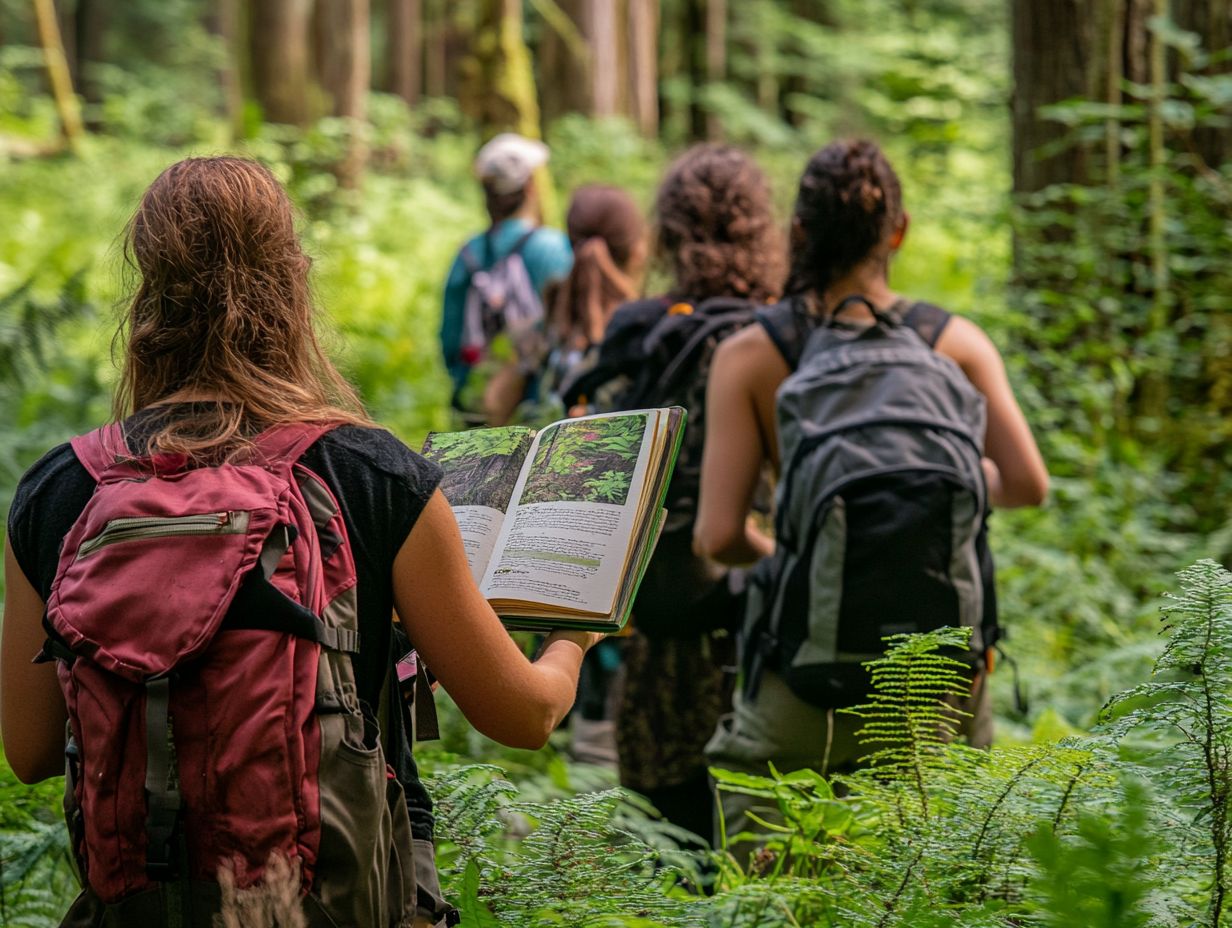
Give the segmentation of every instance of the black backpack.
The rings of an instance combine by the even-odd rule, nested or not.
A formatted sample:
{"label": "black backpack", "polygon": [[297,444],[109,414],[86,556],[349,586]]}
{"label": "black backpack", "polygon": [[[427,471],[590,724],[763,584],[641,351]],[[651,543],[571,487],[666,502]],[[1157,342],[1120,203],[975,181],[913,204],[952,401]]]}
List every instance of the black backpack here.
{"label": "black backpack", "polygon": [[[903,312],[882,313],[858,296],[845,301],[825,325],[813,325],[795,371],[778,390],[777,410],[782,473],[776,497],[776,554],[759,564],[751,584],[743,644],[746,694],[754,697],[764,668],[774,670],[800,698],[823,708],[850,706],[866,699],[870,679],[862,663],[883,654],[885,636],[956,625],[972,628],[972,665],[996,637],[996,610],[986,536],[987,492],[981,464],[985,424],[985,400],[955,363],[931,350],[949,314],[921,303]],[[873,310],[874,324],[854,330],[839,321],[843,308],[856,300]]]}
{"label": "black backpack", "polygon": [[[682,636],[739,624],[738,608],[721,573],[692,553],[692,530],[696,518],[706,414],[705,393],[714,351],[722,340],[754,321],[754,303],[736,298],[712,298],[696,305],[660,299],[639,300],[621,307],[610,321],[594,365],[565,383],[560,393],[568,407],[584,401],[605,412],[680,405],[688,411],[684,436],[665,504],[669,516],[633,608],[638,629],[649,636]],[[681,594],[711,590],[715,593],[691,604]]]}

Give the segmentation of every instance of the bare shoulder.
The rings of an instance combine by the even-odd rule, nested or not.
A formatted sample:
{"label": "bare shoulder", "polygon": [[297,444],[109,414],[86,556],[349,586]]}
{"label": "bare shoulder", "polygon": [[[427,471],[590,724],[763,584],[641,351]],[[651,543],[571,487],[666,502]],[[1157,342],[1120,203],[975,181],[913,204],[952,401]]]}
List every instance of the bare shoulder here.
{"label": "bare shoulder", "polygon": [[753,382],[761,382],[771,375],[778,374],[774,379],[780,380],[789,373],[786,362],[762,325],[750,325],[723,341],[716,350],[714,361],[714,370],[727,377],[747,378]]}
{"label": "bare shoulder", "polygon": [[977,323],[963,316],[953,315],[937,341],[936,349],[939,353],[953,359],[971,377],[974,371],[986,370],[990,366],[999,366],[1002,362],[1000,352],[989,336]]}

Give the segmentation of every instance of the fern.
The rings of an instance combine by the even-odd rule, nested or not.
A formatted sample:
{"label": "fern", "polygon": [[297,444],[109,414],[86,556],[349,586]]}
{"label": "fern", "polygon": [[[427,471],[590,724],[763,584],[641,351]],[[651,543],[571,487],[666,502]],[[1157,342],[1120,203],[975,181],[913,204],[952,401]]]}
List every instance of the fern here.
{"label": "fern", "polygon": [[856,736],[873,751],[862,759],[883,776],[910,783],[923,818],[929,817],[928,782],[930,773],[945,765],[946,745],[957,735],[962,712],[955,704],[970,695],[968,666],[942,652],[946,649],[967,649],[971,630],[944,628],[924,634],[889,636],[885,656],[865,664],[871,672],[873,690],[868,703],[842,711],[860,717],[864,723]]}
{"label": "fern", "polygon": [[1165,761],[1153,770],[1168,796],[1189,814],[1176,816],[1176,824],[1182,829],[1186,818],[1195,843],[1186,854],[1187,864],[1207,870],[1209,883],[1206,924],[1217,927],[1223,922],[1229,888],[1229,851],[1232,846],[1232,644],[1232,574],[1212,560],[1204,560],[1178,573],[1182,593],[1170,596],[1162,611],[1167,643],[1154,668],[1152,679],[1111,701],[1104,714],[1111,734],[1119,740],[1149,733],[1157,753],[1161,744],[1167,748]]}
{"label": "fern", "polygon": [[699,926],[703,923],[697,902],[668,892],[675,879],[673,871],[657,869],[658,854],[615,821],[626,798],[624,790],[610,789],[541,803],[516,801],[517,789],[500,778],[500,770],[489,766],[467,766],[433,779],[431,789],[436,801],[438,834],[448,845],[440,857],[450,882],[457,888],[467,923],[519,926],[563,925],[592,926],[616,925]]}

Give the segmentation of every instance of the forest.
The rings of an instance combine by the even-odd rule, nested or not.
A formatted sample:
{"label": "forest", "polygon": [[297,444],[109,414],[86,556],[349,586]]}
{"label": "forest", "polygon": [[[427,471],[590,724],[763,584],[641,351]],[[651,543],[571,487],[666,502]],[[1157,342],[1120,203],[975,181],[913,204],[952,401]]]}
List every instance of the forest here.
{"label": "forest", "polygon": [[[877,737],[877,765],[834,781],[807,769],[760,777],[714,770],[719,787],[776,804],[784,822],[753,860],[726,847],[705,855],[606,770],[568,760],[563,731],[542,752],[514,751],[481,737],[441,695],[442,739],[415,747],[436,808],[437,858],[446,892],[468,926],[744,926],[1210,928],[1232,925],[1232,268],[1232,4],[1222,0],[71,0],[0,0],[0,512],[8,510],[19,476],[49,448],[108,419],[117,372],[113,331],[135,281],[119,241],[142,192],[164,167],[185,156],[234,152],[267,164],[295,199],[329,351],[378,422],[417,450],[429,432],[456,429],[438,337],[443,283],[458,245],[487,223],[470,163],[483,140],[508,129],[551,145],[545,220],[559,227],[570,190],[589,182],[622,185],[647,207],[669,159],[696,140],[725,140],[749,150],[768,173],[785,233],[800,172],[811,152],[838,136],[875,138],[899,170],[912,225],[890,284],[979,322],[998,346],[1052,476],[1044,507],[994,513],[991,532],[1006,641],[992,680],[997,736],[989,752],[941,737],[952,720],[937,708],[965,686],[951,665],[956,629],[896,641],[873,668],[876,691],[857,712]],[[0,926],[56,925],[78,888],[60,808],[63,780],[25,787],[0,761]],[[652,266],[648,293],[666,272]]]}

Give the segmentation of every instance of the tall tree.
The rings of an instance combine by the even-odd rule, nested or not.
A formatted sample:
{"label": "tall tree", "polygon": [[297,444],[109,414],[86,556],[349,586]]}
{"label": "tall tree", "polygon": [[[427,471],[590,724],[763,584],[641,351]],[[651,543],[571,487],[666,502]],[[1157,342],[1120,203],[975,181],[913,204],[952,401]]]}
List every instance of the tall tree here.
{"label": "tall tree", "polygon": [[403,99],[410,105],[417,103],[422,93],[424,64],[424,13],[422,0],[387,0],[390,69],[389,90]]}
{"label": "tall tree", "polygon": [[83,134],[83,129],[79,105],[73,89],[72,79],[53,0],[33,0],[38,37],[43,52],[49,80],[63,135],[70,147],[76,148]]}
{"label": "tall tree", "polygon": [[550,120],[568,112],[582,112],[596,117],[626,116],[634,120],[644,134],[654,135],[658,124],[657,48],[658,0],[546,0],[535,5],[542,14],[546,28],[536,59],[543,89],[544,118]]}
{"label": "tall tree", "polygon": [[658,76],[658,38],[660,15],[659,0],[628,0],[629,72],[631,114],[641,133],[648,138],[657,135],[659,125]]}
{"label": "tall tree", "polygon": [[345,119],[348,127],[346,152],[336,171],[342,186],[350,188],[358,186],[366,154],[364,131],[367,114],[367,95],[371,80],[371,59],[369,42],[370,18],[369,0],[317,0],[317,23],[320,54],[319,70],[323,87],[330,99],[331,115]]}
{"label": "tall tree", "polygon": [[267,121],[304,126],[311,117],[309,97],[311,0],[253,0],[249,5],[251,16],[248,30],[254,92]]}
{"label": "tall tree", "polygon": [[540,116],[530,53],[523,36],[522,0],[479,0],[477,21],[472,41],[471,54],[465,62],[465,81],[461,101],[466,112],[476,121],[485,136],[502,131],[513,131],[534,139],[540,136]]}
{"label": "tall tree", "polygon": [[1096,89],[1092,65],[1097,45],[1096,22],[1091,8],[1098,6],[1085,0],[1011,0],[1014,93],[1012,100],[1013,144],[1013,181],[1015,193],[1032,193],[1058,182],[1084,182],[1089,176],[1087,153],[1081,146],[1045,151],[1062,139],[1067,129],[1060,123],[1040,117],[1040,108],[1075,97],[1091,97]]}
{"label": "tall tree", "polygon": [[207,21],[208,30],[216,37],[221,52],[217,71],[225,116],[233,137],[240,137],[243,133],[243,89],[240,71],[239,55],[241,22],[239,0],[216,0]]}
{"label": "tall tree", "polygon": [[102,102],[102,89],[97,75],[98,65],[105,62],[104,49],[108,15],[108,0],[78,0],[74,15],[75,41],[74,40],[75,64],[73,71],[77,85],[87,103],[97,104]]}

